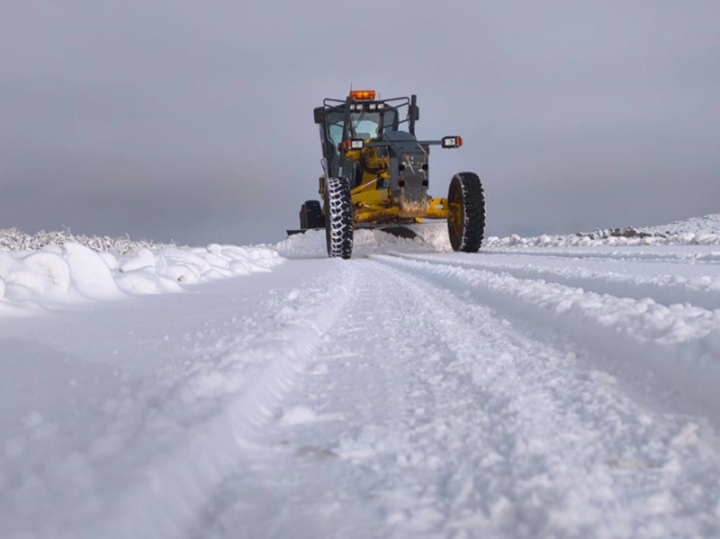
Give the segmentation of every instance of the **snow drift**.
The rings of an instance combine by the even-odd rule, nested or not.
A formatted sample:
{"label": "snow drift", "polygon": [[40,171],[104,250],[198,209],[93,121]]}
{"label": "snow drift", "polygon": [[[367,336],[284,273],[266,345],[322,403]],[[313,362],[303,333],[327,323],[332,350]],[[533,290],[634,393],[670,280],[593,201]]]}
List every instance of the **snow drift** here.
{"label": "snow drift", "polygon": [[24,314],[35,313],[64,304],[76,304],[90,301],[119,299],[135,295],[182,291],[184,285],[266,271],[283,260],[274,248],[261,246],[247,247],[213,244],[203,247],[191,248],[103,238],[77,238],[62,233],[40,234],[34,237],[19,234],[12,230],[0,233],[0,314]]}
{"label": "snow drift", "polygon": [[[206,247],[185,247],[119,238],[78,236],[65,232],[41,232],[31,236],[14,229],[0,230],[0,315],[37,313],[57,306],[90,301],[119,299],[135,295],[182,291],[184,285],[266,271],[286,259],[315,257],[326,258],[325,235],[321,230],[291,237],[274,245],[244,246],[211,244]],[[483,249],[573,247],[679,245],[720,245],[720,213],[654,227],[597,230],[587,234],[559,235],[488,237],[483,244]],[[451,252],[444,221],[411,226],[417,235],[414,239],[399,238],[379,231],[356,230],[354,258],[389,252]]]}

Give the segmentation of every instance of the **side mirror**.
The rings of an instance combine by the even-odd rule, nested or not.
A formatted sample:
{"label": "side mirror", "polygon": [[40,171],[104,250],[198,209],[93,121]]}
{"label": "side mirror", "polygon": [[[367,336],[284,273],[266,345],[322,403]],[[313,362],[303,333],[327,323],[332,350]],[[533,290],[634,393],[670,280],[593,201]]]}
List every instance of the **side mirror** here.
{"label": "side mirror", "polygon": [[442,148],[458,148],[463,145],[463,141],[462,137],[458,136],[447,136],[442,138]]}
{"label": "side mirror", "polygon": [[323,122],[325,117],[325,108],[323,107],[318,107],[314,109],[314,123],[319,124]]}
{"label": "side mirror", "polygon": [[410,118],[413,121],[418,121],[420,118],[419,107],[416,105],[411,105],[409,110]]}

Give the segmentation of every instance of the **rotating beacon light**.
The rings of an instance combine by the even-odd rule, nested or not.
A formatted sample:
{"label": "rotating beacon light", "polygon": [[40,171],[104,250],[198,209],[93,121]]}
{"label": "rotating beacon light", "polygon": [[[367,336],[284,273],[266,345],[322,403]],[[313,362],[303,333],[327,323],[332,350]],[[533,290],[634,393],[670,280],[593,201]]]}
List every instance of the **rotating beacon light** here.
{"label": "rotating beacon light", "polygon": [[375,90],[351,90],[350,95],[351,100],[374,100],[376,95]]}

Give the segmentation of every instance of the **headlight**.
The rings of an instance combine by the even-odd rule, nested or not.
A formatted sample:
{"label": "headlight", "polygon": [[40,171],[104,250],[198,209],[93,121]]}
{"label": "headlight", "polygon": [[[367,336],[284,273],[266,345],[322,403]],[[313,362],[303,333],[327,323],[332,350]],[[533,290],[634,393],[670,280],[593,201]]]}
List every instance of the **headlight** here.
{"label": "headlight", "polygon": [[359,138],[355,138],[351,139],[348,139],[343,142],[341,146],[345,152],[355,150],[362,150],[364,147],[364,140]]}

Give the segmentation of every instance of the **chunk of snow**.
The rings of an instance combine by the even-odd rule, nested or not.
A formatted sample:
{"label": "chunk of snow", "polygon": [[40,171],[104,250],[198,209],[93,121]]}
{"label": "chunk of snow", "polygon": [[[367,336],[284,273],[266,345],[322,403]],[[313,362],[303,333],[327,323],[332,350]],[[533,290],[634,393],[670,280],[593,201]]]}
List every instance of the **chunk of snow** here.
{"label": "chunk of snow", "polygon": [[146,248],[144,248],[137,253],[132,255],[128,255],[120,261],[120,271],[127,272],[143,268],[156,268],[156,263],[155,256],[153,252]]}
{"label": "chunk of snow", "polygon": [[118,299],[124,295],[119,288],[109,267],[98,253],[87,247],[76,243],[66,243],[64,247],[66,261],[69,266],[75,286],[80,293],[89,298],[99,300]]}
{"label": "chunk of snow", "polygon": [[304,424],[313,422],[317,418],[314,412],[306,407],[298,406],[286,411],[282,416],[281,423],[288,426]]}

